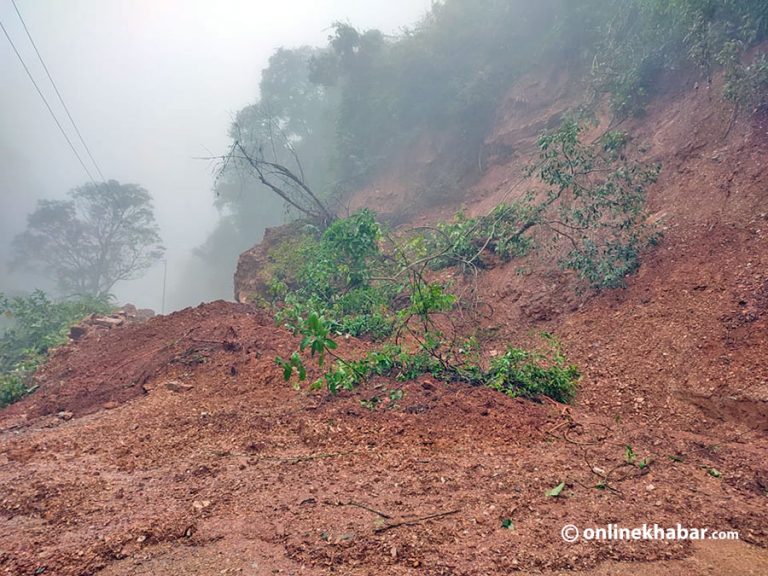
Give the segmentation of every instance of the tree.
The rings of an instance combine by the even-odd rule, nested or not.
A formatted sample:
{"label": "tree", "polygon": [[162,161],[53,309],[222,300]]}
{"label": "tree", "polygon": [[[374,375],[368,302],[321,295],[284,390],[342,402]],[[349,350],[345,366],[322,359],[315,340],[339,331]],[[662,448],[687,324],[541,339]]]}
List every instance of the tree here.
{"label": "tree", "polygon": [[[270,58],[269,65],[262,73],[259,101],[239,111],[230,129],[232,144],[227,154],[216,159],[221,161],[216,182],[217,206],[237,215],[252,206],[258,215],[264,211],[264,190],[304,217],[321,225],[334,219],[328,204],[335,188],[332,160],[338,90],[310,82],[308,65],[318,49],[303,47],[294,50],[280,49]],[[257,197],[243,195],[244,190],[257,192]]]}
{"label": "tree", "polygon": [[37,271],[54,278],[65,295],[100,296],[107,295],[117,282],[137,278],[163,256],[164,251],[155,221],[151,197],[146,190],[135,184],[124,184],[111,180],[107,182],[86,184],[70,191],[67,200],[42,200],[28,218],[27,230],[16,236],[13,243],[14,259],[12,265]]}

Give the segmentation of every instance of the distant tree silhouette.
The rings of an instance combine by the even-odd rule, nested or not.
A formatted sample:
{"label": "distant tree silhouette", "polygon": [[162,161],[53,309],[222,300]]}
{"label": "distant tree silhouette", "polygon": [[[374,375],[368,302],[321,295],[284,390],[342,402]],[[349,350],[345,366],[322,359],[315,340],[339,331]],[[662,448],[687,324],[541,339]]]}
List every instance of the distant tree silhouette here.
{"label": "distant tree silhouette", "polygon": [[70,191],[67,200],[42,200],[28,217],[27,230],[14,238],[12,266],[32,270],[53,278],[65,295],[102,296],[109,293],[117,282],[137,278],[162,257],[164,250],[155,221],[151,197],[146,190],[135,184],[121,184],[113,179],[107,182],[86,184]]}

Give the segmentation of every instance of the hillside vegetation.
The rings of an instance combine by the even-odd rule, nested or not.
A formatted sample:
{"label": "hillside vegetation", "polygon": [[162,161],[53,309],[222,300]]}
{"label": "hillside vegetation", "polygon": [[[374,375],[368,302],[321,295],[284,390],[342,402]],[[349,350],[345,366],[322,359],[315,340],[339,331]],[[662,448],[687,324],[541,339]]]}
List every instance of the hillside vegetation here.
{"label": "hillside vegetation", "polygon": [[[328,221],[327,215],[344,215],[348,195],[392,167],[392,160],[412,153],[413,147],[425,134],[440,141],[440,162],[419,185],[425,204],[459,196],[480,173],[485,139],[492,128],[500,105],[511,86],[525,75],[555,69],[565,70],[584,93],[576,114],[587,119],[605,97],[609,98],[616,122],[642,113],[665,75],[691,75],[706,83],[718,69],[726,72],[722,94],[746,116],[765,109],[768,88],[768,66],[764,52],[751,50],[765,40],[768,29],[768,9],[764,2],[725,0],[605,0],[483,1],[451,0],[437,3],[421,21],[392,38],[376,30],[357,30],[352,24],[336,23],[325,47],[284,47],[275,52],[262,74],[258,100],[238,113],[230,131],[233,147],[223,159],[216,185],[216,203],[222,215],[219,225],[197,252],[214,278],[227,278],[231,260],[259,239],[263,228],[279,223],[286,206],[289,218]],[[322,201],[323,209],[307,198],[303,185]],[[254,160],[265,164],[260,176],[254,169]],[[273,172],[276,165],[290,174]]]}

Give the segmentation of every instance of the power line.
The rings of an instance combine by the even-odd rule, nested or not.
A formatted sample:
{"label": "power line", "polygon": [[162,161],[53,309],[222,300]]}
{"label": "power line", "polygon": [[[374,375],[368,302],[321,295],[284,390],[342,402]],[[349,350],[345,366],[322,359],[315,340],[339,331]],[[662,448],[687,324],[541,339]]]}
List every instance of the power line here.
{"label": "power line", "polygon": [[56,94],[79,139],[96,169],[102,180],[106,180],[98,164],[94,158],[68,108],[41,55],[36,45],[18,8],[15,0],[11,0],[15,10],[20,20],[28,38],[33,47],[44,70],[53,87]]}
{"label": "power line", "polygon": [[12,48],[34,86],[38,94],[43,101],[51,116],[84,170],[93,184],[97,184],[69,137],[66,133],[47,100],[38,85],[6,29],[0,20],[0,27],[11,45]]}

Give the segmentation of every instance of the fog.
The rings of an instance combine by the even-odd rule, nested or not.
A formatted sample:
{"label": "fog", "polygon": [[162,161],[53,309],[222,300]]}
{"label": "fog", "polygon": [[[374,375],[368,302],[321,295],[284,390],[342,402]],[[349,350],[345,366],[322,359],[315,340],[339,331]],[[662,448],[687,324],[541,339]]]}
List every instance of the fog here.
{"label": "fog", "polygon": [[[280,2],[229,0],[216,2],[200,0],[17,0],[17,5],[78,126],[106,178],[139,184],[151,192],[166,251],[168,278],[166,312],[213,296],[184,280],[183,290],[178,286],[193,249],[204,241],[219,217],[213,206],[212,164],[196,158],[223,153],[228,143],[227,131],[235,112],[257,99],[259,77],[271,54],[280,46],[324,45],[333,21],[347,21],[361,28],[376,27],[389,34],[415,22],[430,6],[431,0],[284,0]],[[25,219],[39,198],[62,198],[68,190],[89,179],[64,140],[4,36],[0,38],[0,291],[28,290],[37,286],[50,287],[42,280],[10,274],[6,267],[11,239],[24,229]],[[0,18],[66,129],[65,118],[10,1],[0,0]],[[119,284],[114,291],[119,301],[161,310],[163,293],[163,264],[153,267],[142,280]],[[229,292],[214,296],[231,297]]]}

